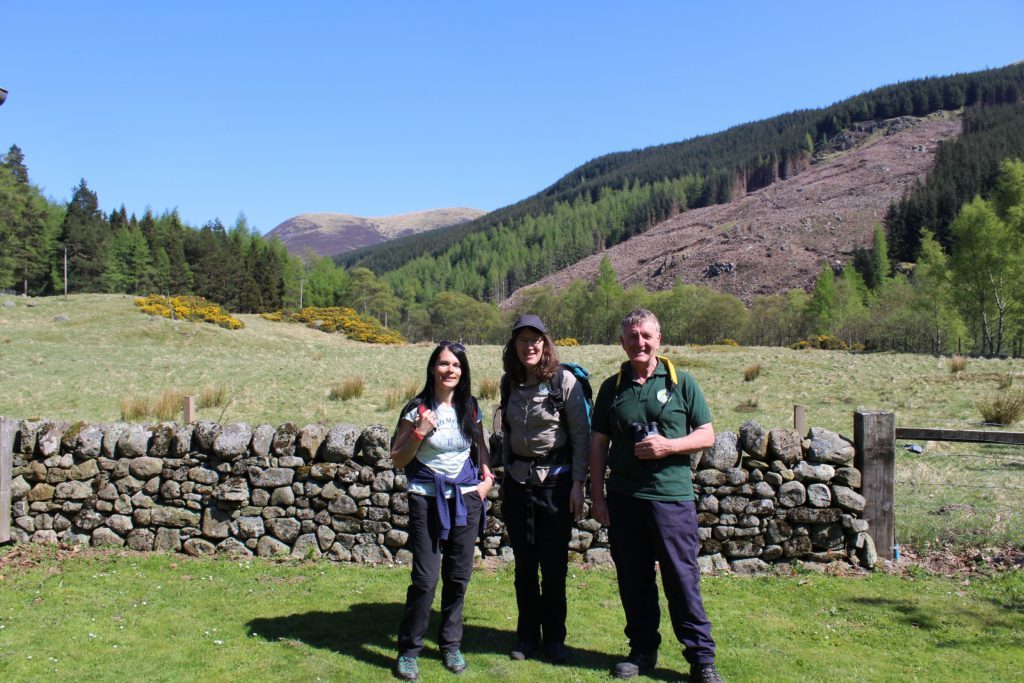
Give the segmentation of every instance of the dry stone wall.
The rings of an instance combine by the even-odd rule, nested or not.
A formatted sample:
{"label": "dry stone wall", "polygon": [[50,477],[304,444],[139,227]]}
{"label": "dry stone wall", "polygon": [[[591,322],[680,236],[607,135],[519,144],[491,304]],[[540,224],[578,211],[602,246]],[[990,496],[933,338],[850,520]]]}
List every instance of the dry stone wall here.
{"label": "dry stone wall", "polygon": [[[390,461],[386,426],[262,425],[201,423],[95,424],[24,420],[19,423],[14,443],[11,536],[17,542],[84,544],[207,555],[218,554],[303,557],[367,563],[408,562],[407,478]],[[841,560],[870,567],[875,563],[874,547],[861,514],[866,503],[859,493],[860,473],[852,467],[853,445],[835,433],[814,428],[804,437],[788,429],[766,430],[749,421],[736,433],[719,433],[714,447],[693,458],[703,570],[761,571],[774,562]],[[578,558],[593,562],[610,562],[607,530],[588,517],[576,523],[569,548]],[[477,550],[482,556],[513,559],[502,517],[499,486],[491,489],[488,521]],[[490,442],[500,463],[500,435]]]}

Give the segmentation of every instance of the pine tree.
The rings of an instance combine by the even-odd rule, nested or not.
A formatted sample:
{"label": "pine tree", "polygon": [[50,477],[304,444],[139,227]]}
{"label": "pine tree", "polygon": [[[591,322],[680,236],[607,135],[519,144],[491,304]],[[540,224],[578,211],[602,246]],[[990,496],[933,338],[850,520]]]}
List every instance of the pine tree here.
{"label": "pine tree", "polygon": [[24,162],[24,155],[22,151],[16,144],[12,144],[2,162],[2,165],[10,170],[15,179],[19,184],[28,185],[29,181],[29,177],[28,170]]}
{"label": "pine tree", "polygon": [[38,293],[45,289],[49,264],[54,248],[55,233],[50,218],[52,208],[37,189],[29,183],[28,171],[24,163],[24,155],[16,145],[12,145],[7,155],[0,159],[0,287],[18,287],[26,296],[30,291]]}
{"label": "pine tree", "polygon": [[59,240],[61,246],[67,250],[69,291],[75,292],[98,291],[102,288],[101,280],[106,263],[105,247],[109,233],[109,225],[104,218],[99,208],[97,195],[88,188],[86,182],[83,178],[76,188],[68,205]]}

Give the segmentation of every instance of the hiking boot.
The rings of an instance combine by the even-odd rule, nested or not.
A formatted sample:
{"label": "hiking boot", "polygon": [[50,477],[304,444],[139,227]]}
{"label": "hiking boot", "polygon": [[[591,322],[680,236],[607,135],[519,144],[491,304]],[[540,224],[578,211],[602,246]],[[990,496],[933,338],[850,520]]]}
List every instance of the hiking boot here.
{"label": "hiking boot", "polygon": [[641,674],[646,674],[655,669],[657,662],[657,652],[644,654],[638,653],[631,653],[625,661],[620,662],[615,665],[613,673],[616,678],[623,679],[628,679],[633,678]]}
{"label": "hiking boot", "polygon": [[563,642],[557,642],[547,645],[545,648],[545,654],[547,659],[554,664],[564,664],[568,662],[568,653]]}
{"label": "hiking boot", "polygon": [[691,666],[689,681],[692,683],[724,683],[714,663],[704,663],[702,664],[695,664]]}
{"label": "hiking boot", "polygon": [[536,642],[525,640],[520,640],[509,655],[512,660],[521,661],[529,659],[533,656],[537,646]]}
{"label": "hiking boot", "polygon": [[449,671],[455,674],[459,674],[466,670],[467,663],[463,655],[459,649],[454,651],[443,651],[442,656],[443,664]]}
{"label": "hiking boot", "polygon": [[400,655],[397,660],[395,665],[394,672],[397,678],[408,681],[416,681],[419,675],[418,662],[416,657]]}

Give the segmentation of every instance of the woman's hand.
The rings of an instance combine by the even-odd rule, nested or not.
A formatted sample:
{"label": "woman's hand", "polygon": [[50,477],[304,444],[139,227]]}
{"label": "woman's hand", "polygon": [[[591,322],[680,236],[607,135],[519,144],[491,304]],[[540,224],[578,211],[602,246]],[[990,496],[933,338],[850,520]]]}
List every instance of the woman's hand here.
{"label": "woman's hand", "polygon": [[477,492],[480,497],[481,501],[485,501],[488,493],[491,489],[493,487],[494,477],[493,473],[486,471],[482,474],[480,483],[476,486]]}
{"label": "woman's hand", "polygon": [[437,421],[437,417],[435,412],[429,409],[422,412],[418,413],[414,424],[414,429],[421,437],[426,438],[433,432],[436,427]]}

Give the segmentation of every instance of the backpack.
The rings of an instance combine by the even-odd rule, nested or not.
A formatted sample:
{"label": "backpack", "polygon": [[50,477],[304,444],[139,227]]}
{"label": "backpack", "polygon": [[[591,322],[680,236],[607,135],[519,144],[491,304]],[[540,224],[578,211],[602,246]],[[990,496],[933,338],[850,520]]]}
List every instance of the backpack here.
{"label": "backpack", "polygon": [[[590,424],[593,406],[593,392],[590,380],[590,373],[580,364],[565,362],[559,364],[559,368],[570,371],[581,386],[585,401],[586,414],[588,425]],[[565,404],[562,387],[563,372],[556,372],[549,382],[552,390],[548,396],[555,411],[559,413],[561,426],[566,429]],[[502,376],[500,387],[500,401],[499,406],[502,416],[503,429],[510,392],[510,380],[507,374]]]}

